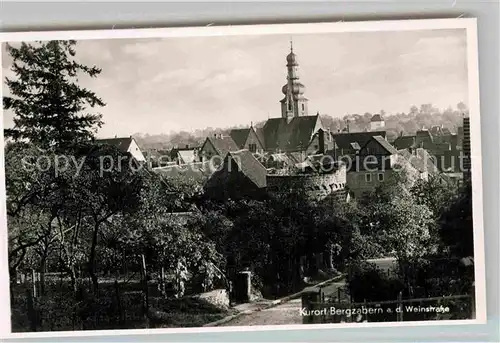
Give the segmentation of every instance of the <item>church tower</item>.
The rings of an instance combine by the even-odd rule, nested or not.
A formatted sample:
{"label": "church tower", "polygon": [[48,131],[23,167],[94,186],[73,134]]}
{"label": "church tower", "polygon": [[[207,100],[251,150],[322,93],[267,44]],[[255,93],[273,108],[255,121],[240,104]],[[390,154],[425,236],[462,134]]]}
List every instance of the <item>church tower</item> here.
{"label": "church tower", "polygon": [[281,104],[281,108],[282,118],[286,118],[288,122],[295,117],[303,116],[308,114],[308,99],[304,97],[305,86],[299,82],[298,67],[299,66],[296,55],[293,51],[292,41],[290,47],[290,52],[286,58],[287,62],[287,83],[282,87],[282,91],[285,96],[280,102]]}

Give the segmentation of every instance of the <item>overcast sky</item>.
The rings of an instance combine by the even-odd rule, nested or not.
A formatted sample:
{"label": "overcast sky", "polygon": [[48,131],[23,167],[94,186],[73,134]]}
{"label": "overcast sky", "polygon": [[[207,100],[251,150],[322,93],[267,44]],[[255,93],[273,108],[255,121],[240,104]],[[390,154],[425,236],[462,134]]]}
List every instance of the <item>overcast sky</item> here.
{"label": "overcast sky", "polygon": [[[309,112],[341,117],[349,113],[378,112],[382,109],[389,113],[408,111],[410,106],[431,103],[440,108],[454,106],[461,101],[467,104],[468,92],[465,30],[428,30],[424,31],[398,32],[337,33],[316,35],[282,35],[116,40],[91,40],[78,42],[77,57],[80,62],[102,68],[102,74],[96,79],[81,78],[81,83],[96,92],[107,104],[101,111],[105,123],[99,133],[99,137],[126,136],[138,132],[152,134],[209,127],[225,127],[235,125],[246,125],[280,115],[281,88],[286,82],[286,56],[289,52],[289,40],[293,38],[294,51],[298,57],[301,81],[306,87],[305,95],[309,100]],[[3,76],[11,76],[10,67],[11,61],[3,49]],[[5,127],[12,127],[12,113],[5,113],[4,122]],[[8,92],[4,84],[3,93]]]}

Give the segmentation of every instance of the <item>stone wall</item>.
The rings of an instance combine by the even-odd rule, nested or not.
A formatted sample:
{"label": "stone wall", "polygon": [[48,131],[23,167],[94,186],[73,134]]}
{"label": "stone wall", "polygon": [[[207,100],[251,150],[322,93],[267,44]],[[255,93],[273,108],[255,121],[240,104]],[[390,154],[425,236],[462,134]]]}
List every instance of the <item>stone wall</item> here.
{"label": "stone wall", "polygon": [[197,297],[204,300],[213,305],[220,308],[225,308],[229,307],[230,303],[229,296],[226,289],[217,289],[211,291],[199,294],[195,297]]}

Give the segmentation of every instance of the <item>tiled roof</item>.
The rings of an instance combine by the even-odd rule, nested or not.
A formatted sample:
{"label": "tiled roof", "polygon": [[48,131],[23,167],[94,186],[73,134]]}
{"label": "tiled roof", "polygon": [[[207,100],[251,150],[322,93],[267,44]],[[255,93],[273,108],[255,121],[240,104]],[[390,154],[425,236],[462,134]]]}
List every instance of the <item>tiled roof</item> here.
{"label": "tiled roof", "polygon": [[313,116],[301,116],[292,118],[289,123],[285,118],[272,118],[267,121],[263,128],[264,143],[267,150],[274,150],[278,149],[284,151],[304,150],[307,147],[318,125],[322,125],[318,115]]}
{"label": "tiled roof", "polygon": [[256,128],[255,131],[259,140],[263,146],[264,147],[266,147],[266,144],[264,134],[264,129],[262,128]]}
{"label": "tiled roof", "polygon": [[217,151],[220,156],[224,157],[227,153],[231,151],[235,151],[239,150],[239,148],[232,138],[229,136],[224,136],[220,137],[208,137],[207,139],[214,147]]}
{"label": "tiled roof", "polygon": [[99,139],[95,141],[99,144],[110,145],[117,147],[121,152],[127,152],[134,138],[130,137],[125,137],[123,138],[119,138]]}
{"label": "tiled roof", "polygon": [[338,148],[341,149],[352,149],[351,143],[357,143],[361,147],[365,145],[372,137],[377,136],[382,136],[384,139],[386,136],[386,131],[375,131],[371,132],[360,132],[338,133],[334,134],[333,137]]}
{"label": "tiled roof", "polygon": [[233,160],[237,163],[239,170],[259,188],[266,187],[266,177],[267,171],[265,167],[258,161],[250,151],[246,150],[241,150],[237,151],[228,153],[228,158],[233,156]]}
{"label": "tiled roof", "polygon": [[152,168],[152,171],[166,178],[176,178],[191,179],[199,181],[204,182],[213,172],[210,167],[209,162],[205,162],[203,163],[199,162],[184,166],[174,165],[163,167]]}
{"label": "tiled roof", "polygon": [[178,157],[178,153],[182,151],[193,151],[198,149],[198,147],[185,147],[181,148],[177,147],[175,147],[171,149],[169,153],[172,160]]}
{"label": "tiled roof", "polygon": [[409,161],[412,166],[420,172],[423,173],[423,172],[434,173],[438,171],[437,168],[433,162],[432,158],[428,151],[424,149],[418,148],[413,155],[410,151],[404,149],[398,150],[398,154],[402,156]]}
{"label": "tiled roof", "polygon": [[411,147],[412,147],[415,142],[415,136],[398,136],[394,141],[393,145],[398,149],[407,149]]}
{"label": "tiled roof", "polygon": [[178,150],[178,155],[181,160],[181,162],[186,163],[191,163],[195,161],[196,161],[196,155],[195,150],[180,150],[179,152]]}
{"label": "tiled roof", "polygon": [[385,150],[391,154],[397,154],[398,152],[384,137],[380,136],[374,136],[372,139],[378,142]]}
{"label": "tiled roof", "polygon": [[234,129],[230,131],[230,136],[239,148],[243,148],[246,141],[248,137],[250,130],[250,128],[246,128],[242,129]]}

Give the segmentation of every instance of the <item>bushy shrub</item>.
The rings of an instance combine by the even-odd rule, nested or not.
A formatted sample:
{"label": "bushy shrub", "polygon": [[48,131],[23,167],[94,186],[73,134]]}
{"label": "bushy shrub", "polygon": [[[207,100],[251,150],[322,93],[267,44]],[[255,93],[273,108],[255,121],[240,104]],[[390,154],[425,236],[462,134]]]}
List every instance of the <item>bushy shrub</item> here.
{"label": "bushy shrub", "polygon": [[403,283],[397,278],[383,271],[374,264],[365,262],[359,262],[350,265],[350,271],[347,278],[348,286],[349,291],[354,302],[373,301],[385,301],[397,299],[399,292],[403,291],[404,287]]}

